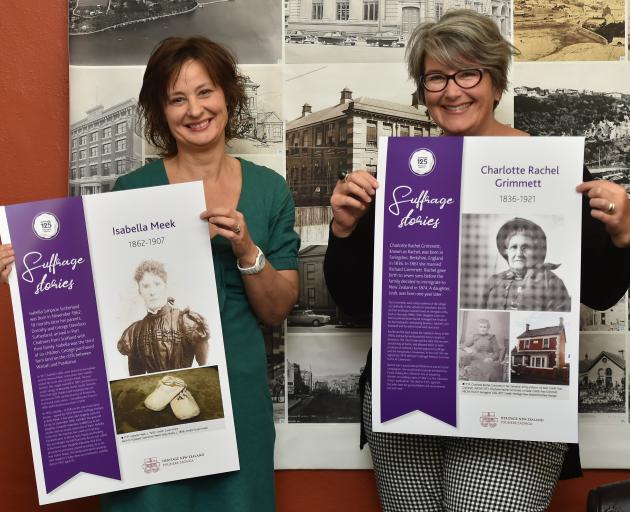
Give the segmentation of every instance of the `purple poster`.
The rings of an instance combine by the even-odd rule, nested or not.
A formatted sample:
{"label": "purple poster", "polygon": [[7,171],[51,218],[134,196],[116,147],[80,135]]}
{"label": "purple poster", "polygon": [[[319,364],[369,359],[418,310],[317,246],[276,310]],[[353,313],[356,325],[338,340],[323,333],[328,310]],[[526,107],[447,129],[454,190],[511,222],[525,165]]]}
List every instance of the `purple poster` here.
{"label": "purple poster", "polygon": [[381,370],[381,422],[418,410],[453,425],[456,421],[456,370],[453,355],[456,351],[457,317],[458,260],[462,139],[444,137],[427,139],[403,138],[391,139],[387,153],[388,174],[384,191],[384,234],[382,240],[384,262],[382,275]]}
{"label": "purple poster", "polygon": [[6,215],[16,256],[15,271],[17,275],[22,303],[23,323],[46,489],[49,493],[81,472],[120,479],[120,475],[100,331],[82,201],[78,198],[64,200],[52,200],[6,207]]}

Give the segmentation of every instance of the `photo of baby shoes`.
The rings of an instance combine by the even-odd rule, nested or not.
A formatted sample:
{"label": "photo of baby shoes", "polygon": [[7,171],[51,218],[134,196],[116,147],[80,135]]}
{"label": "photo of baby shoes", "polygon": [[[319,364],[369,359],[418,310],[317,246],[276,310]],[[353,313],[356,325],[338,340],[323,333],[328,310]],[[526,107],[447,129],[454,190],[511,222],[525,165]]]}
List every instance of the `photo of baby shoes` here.
{"label": "photo of baby shoes", "polygon": [[171,375],[165,375],[161,379],[153,392],[145,399],[144,403],[147,408],[154,411],[160,411],[164,409],[180,392],[186,388],[186,384],[183,380]]}
{"label": "photo of baby shoes", "polygon": [[180,420],[184,420],[192,418],[200,414],[200,410],[198,404],[187,388],[181,391],[170,403],[174,415]]}

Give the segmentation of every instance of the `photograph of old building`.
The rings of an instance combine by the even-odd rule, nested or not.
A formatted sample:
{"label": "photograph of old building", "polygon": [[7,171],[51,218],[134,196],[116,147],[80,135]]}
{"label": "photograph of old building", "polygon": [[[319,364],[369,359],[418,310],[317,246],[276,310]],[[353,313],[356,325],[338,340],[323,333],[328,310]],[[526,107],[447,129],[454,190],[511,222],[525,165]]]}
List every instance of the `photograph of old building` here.
{"label": "photograph of old building", "polygon": [[[323,272],[324,258],[327,246],[323,245],[311,245],[301,249],[298,254],[299,292],[298,302],[288,319],[289,326],[294,325],[310,325],[316,327],[329,323],[337,321],[337,308],[327,288]],[[302,313],[309,310],[310,314]]]}
{"label": "photograph of old building", "polygon": [[567,0],[560,2],[546,2],[542,0],[514,0],[514,43],[521,53],[515,59],[526,61],[617,61],[624,56],[625,50],[624,46],[625,32],[624,0],[613,0],[604,2],[597,0]]}
{"label": "photograph of old building", "polygon": [[579,385],[578,408],[580,413],[624,413],[626,397],[625,342],[625,334],[619,333],[587,333],[580,336]]}
{"label": "photograph of old building", "polygon": [[355,423],[359,421],[359,378],[364,366],[366,354],[370,345],[370,334],[353,332],[342,335],[328,335],[310,334],[298,336],[289,335],[287,342],[287,386],[289,423]]}
{"label": "photograph of old building", "polygon": [[624,295],[614,306],[602,311],[595,310],[582,304],[580,306],[580,331],[617,331],[622,332],[628,330],[627,319],[628,315],[627,296]]}
{"label": "photograph of old building", "polygon": [[286,177],[296,204],[296,227],[304,245],[325,243],[328,236],[328,225],[331,219],[330,197],[340,170],[365,169],[376,174],[378,137],[385,135],[403,136],[438,135],[438,129],[427,117],[425,107],[414,100],[414,85],[407,76],[404,68],[398,64],[378,64],[350,65],[331,64],[323,65],[297,65],[285,66],[286,165]]}
{"label": "photograph of old building", "polygon": [[379,136],[426,136],[437,133],[437,129],[428,118],[424,107],[415,102],[405,105],[367,97],[353,97],[353,92],[347,87],[340,90],[338,102],[327,108],[314,112],[308,103],[303,103],[301,116],[287,123],[287,181],[293,193],[296,206],[327,206],[340,170],[365,169],[376,175],[378,140]]}
{"label": "photograph of old building", "polygon": [[418,24],[427,21],[437,21],[448,9],[469,8],[491,17],[497,24],[506,38],[511,39],[511,2],[507,0],[289,0],[285,14],[286,24],[285,46],[287,62],[387,62],[402,61],[408,37]]}
{"label": "photograph of old building", "polygon": [[302,108],[302,116],[287,123],[287,181],[293,193],[296,206],[327,206],[340,170],[365,169],[376,175],[378,140],[379,136],[428,136],[437,132],[437,128],[428,119],[424,108],[415,102],[408,106],[387,101],[366,97],[353,98],[352,90],[345,88],[340,91],[339,101],[328,108],[314,112],[309,104],[305,103]]}
{"label": "photograph of old building", "polygon": [[511,382],[538,384],[548,384],[569,385],[569,366],[565,356],[566,352],[566,339],[563,318],[559,317],[557,325],[533,328],[527,323],[522,333],[516,337],[516,342],[511,351]]}
{"label": "photograph of old building", "polygon": [[283,153],[284,132],[282,118],[282,72],[280,66],[241,66],[239,69],[244,78],[244,87],[248,99],[246,111],[241,113],[236,138],[228,144],[228,152],[234,154]]}
{"label": "photograph of old building", "polygon": [[616,63],[591,62],[587,74],[579,63],[518,63],[513,72],[514,93],[514,126],[536,136],[559,135],[585,136],[584,163],[595,178],[607,179],[624,186],[630,194],[630,67]]}
{"label": "photograph of old building", "polygon": [[72,196],[93,194],[110,191],[117,177],[142,165],[142,140],[137,109],[136,100],[132,98],[108,108],[98,105],[86,111],[86,117],[70,125],[70,149],[69,192]]}

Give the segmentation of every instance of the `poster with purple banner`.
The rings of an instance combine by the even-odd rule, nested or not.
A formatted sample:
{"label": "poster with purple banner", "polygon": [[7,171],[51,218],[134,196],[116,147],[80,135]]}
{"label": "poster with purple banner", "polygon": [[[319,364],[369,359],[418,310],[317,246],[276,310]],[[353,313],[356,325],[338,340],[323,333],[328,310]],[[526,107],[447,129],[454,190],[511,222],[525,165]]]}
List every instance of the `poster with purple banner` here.
{"label": "poster with purple banner", "polygon": [[373,325],[373,431],[488,438],[577,442],[578,359],[581,198],[574,188],[582,179],[584,139],[577,137],[443,137],[435,138],[380,138],[379,143],[378,188],[376,206]]}
{"label": "poster with purple banner", "polygon": [[9,279],[39,501],[44,504],[150,484],[235,470],[239,468],[211,248],[206,225],[197,216],[206,207],[201,182],[92,196],[50,200],[0,207],[0,238],[13,246],[17,258]]}

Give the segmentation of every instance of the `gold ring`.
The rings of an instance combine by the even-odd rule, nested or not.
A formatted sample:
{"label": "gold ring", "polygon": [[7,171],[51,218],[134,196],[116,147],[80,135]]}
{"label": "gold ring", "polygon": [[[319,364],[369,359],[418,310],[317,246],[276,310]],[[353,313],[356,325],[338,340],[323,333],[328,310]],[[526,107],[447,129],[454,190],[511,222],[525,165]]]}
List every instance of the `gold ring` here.
{"label": "gold ring", "polygon": [[614,202],[609,202],[608,208],[606,209],[606,213],[608,214],[612,214],[615,212],[616,206]]}
{"label": "gold ring", "polygon": [[242,231],[241,230],[240,224],[235,224],[237,225],[233,228],[233,232],[236,234],[238,234]]}

